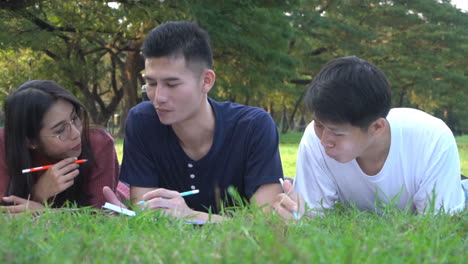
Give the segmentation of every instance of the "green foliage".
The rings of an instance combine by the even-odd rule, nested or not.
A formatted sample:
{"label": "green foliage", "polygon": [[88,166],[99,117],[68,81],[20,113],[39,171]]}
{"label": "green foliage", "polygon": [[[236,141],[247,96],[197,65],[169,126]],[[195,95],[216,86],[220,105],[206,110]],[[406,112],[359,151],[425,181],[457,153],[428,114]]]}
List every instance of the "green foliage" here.
{"label": "green foliage", "polygon": [[0,87],[3,87],[0,90],[0,101],[4,101],[7,95],[15,88],[22,84],[19,78],[13,79],[12,76],[21,76],[21,80],[26,80],[31,79],[32,75],[32,69],[28,65],[33,63],[32,56],[31,52],[17,52],[13,50],[0,50]]}
{"label": "green foliage", "polygon": [[[42,75],[41,79],[55,79],[66,87],[75,91],[84,102],[96,123],[104,124],[112,114],[124,93],[126,101],[124,111],[138,102],[131,95],[136,94],[138,87],[137,82],[138,74],[130,71],[140,71],[139,65],[129,64],[132,59],[131,52],[139,58],[139,50],[143,39],[151,28],[170,20],[195,20],[210,33],[213,42],[218,80],[216,89],[212,93],[213,97],[232,98],[242,102],[253,104],[266,104],[269,95],[286,85],[288,76],[294,71],[294,59],[286,53],[292,29],[283,11],[296,1],[279,4],[273,1],[225,1],[221,4],[217,1],[128,1],[66,1],[50,0],[16,9],[0,9],[3,18],[0,24],[0,43],[2,48],[15,49],[28,49],[44,54],[53,60],[47,74]],[[16,79],[25,80],[18,76],[10,76],[11,79]]]}
{"label": "green foliage", "polygon": [[[54,0],[34,2],[22,0],[0,6],[0,50],[7,61],[14,61],[13,66],[0,69],[0,94],[4,94],[31,75],[38,79],[53,79],[75,92],[85,103],[97,123],[104,124],[115,111],[121,111],[123,116],[137,101],[137,93],[142,81],[140,73],[142,67],[137,63],[141,42],[151,28],[170,20],[196,20],[211,36],[217,76],[216,86],[209,95],[215,98],[263,107],[268,110],[279,124],[283,111],[293,123],[306,114],[301,101],[306,85],[327,61],[340,56],[357,55],[375,64],[385,72],[393,89],[393,106],[416,107],[443,119],[455,133],[468,132],[468,113],[464,104],[468,99],[468,59],[465,53],[468,48],[468,15],[453,7],[448,1],[422,0],[394,0],[390,1],[370,0],[312,0],[274,1],[270,0],[218,1],[211,0],[175,1],[134,0],[130,1],[64,1]],[[24,60],[19,58],[33,58],[33,68]]]}
{"label": "green foliage", "polygon": [[468,83],[466,51],[468,40],[468,14],[456,9],[446,2],[440,3],[433,0],[401,1],[324,1],[303,1],[292,13],[293,24],[305,34],[299,36],[291,53],[295,57],[302,58],[299,70],[312,78],[326,61],[339,56],[357,55],[375,64],[385,72],[393,89],[394,106],[416,107],[444,119],[453,130],[459,133],[467,128],[467,112],[464,104],[468,99],[466,83]]}
{"label": "green foliage", "polygon": [[[137,83],[138,73],[141,69],[139,50],[142,40],[152,25],[157,25],[156,15],[162,19],[168,19],[181,13],[178,9],[170,6],[161,10],[162,1],[146,1],[144,6],[134,1],[113,5],[106,1],[62,1],[52,0],[40,2],[17,9],[0,9],[2,17],[0,28],[4,29],[0,34],[0,46],[6,49],[17,50],[26,49],[45,56],[49,58],[48,65],[44,67],[47,71],[37,72],[37,66],[34,73],[40,79],[53,79],[74,92],[84,103],[90,113],[95,123],[104,125],[117,109],[124,94],[129,103],[136,104]],[[16,79],[18,83],[26,80],[20,76],[9,76],[10,79]],[[144,23],[151,20],[152,24]]]}
{"label": "green foliage", "polygon": [[261,212],[259,208],[240,208],[233,214],[231,219],[217,224],[194,225],[188,224],[181,220],[170,219],[155,212],[141,212],[135,217],[128,217],[123,215],[113,216],[100,211],[88,209],[76,209],[48,210],[37,216],[27,214],[16,218],[11,218],[6,214],[0,214],[0,243],[5,246],[0,248],[0,259],[6,263],[210,263],[367,263],[463,263],[467,246],[466,235],[467,211],[451,216],[446,214],[418,216],[392,208],[387,208],[383,216],[358,211],[354,208],[337,204],[337,208],[321,217],[312,219],[304,218],[298,222],[287,224],[277,215]]}
{"label": "green foliage", "polygon": [[[203,1],[198,8],[192,8],[193,15],[202,27],[208,31],[211,37],[217,74],[217,83],[215,89],[211,94],[214,98],[228,99],[247,104],[264,106],[273,99],[272,95],[288,86],[288,78],[294,74],[295,59],[287,54],[288,42],[293,36],[294,29],[289,25],[289,19],[284,13],[295,1],[278,4],[273,4],[266,1]],[[210,8],[206,8],[208,2],[210,2]]]}

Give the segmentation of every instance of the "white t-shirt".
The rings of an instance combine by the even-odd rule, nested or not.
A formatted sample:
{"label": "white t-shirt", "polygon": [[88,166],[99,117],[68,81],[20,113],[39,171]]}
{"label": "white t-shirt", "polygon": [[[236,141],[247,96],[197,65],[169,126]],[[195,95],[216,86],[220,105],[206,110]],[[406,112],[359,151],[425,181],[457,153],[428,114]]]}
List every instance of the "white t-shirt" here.
{"label": "white t-shirt", "polygon": [[[301,141],[299,148],[296,177],[294,184],[294,189],[303,196],[309,207],[319,210],[333,208],[335,202],[348,203],[354,203],[360,210],[373,211],[379,208],[378,203],[397,205],[401,210],[408,206],[412,211],[424,212],[430,208],[431,202],[435,201],[434,205],[437,212],[442,207],[447,211],[454,212],[464,209],[464,194],[460,182],[460,162],[457,147],[453,134],[443,121],[419,110],[407,108],[396,108],[391,110],[387,117],[391,132],[391,143],[389,153],[384,165],[380,172],[373,176],[366,175],[361,169],[356,160],[345,163],[340,163],[327,156],[324,149],[315,133],[313,121],[308,125]],[[431,198],[435,195],[435,200]]]}

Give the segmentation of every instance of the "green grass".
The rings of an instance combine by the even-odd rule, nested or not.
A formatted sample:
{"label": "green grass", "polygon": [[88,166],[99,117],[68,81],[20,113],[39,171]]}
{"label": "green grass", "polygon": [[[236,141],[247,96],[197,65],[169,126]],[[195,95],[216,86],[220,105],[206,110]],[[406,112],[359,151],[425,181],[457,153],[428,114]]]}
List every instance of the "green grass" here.
{"label": "green grass", "polygon": [[[137,211],[138,216],[110,215],[105,212],[88,208],[74,209],[47,210],[39,215],[24,214],[14,218],[7,214],[0,214],[0,263],[383,263],[466,263],[468,224],[468,209],[454,215],[442,214],[416,215],[387,206],[380,214],[362,212],[353,207],[337,204],[335,210],[326,212],[324,217],[302,219],[296,223],[285,223],[278,215],[264,213],[258,208],[241,207],[231,213],[229,220],[214,224],[196,225],[186,224],[183,220],[173,219],[160,215],[155,211]],[[285,166],[293,166],[300,134],[288,134],[281,137],[281,153]],[[466,156],[467,137],[456,138]],[[118,139],[116,146],[121,149],[122,142]],[[285,168],[288,174],[295,170]]]}
{"label": "green grass", "polygon": [[468,177],[468,135],[466,135],[462,136],[456,137],[457,144],[459,151],[461,166],[461,170],[463,175],[467,177]]}
{"label": "green grass", "polygon": [[295,177],[296,167],[296,162],[298,150],[298,146],[301,139],[303,133],[295,132],[297,133],[292,133],[282,134],[280,137],[280,152],[283,168],[283,172],[286,177]]}
{"label": "green grass", "polygon": [[[293,133],[282,134],[280,137],[280,153],[282,161],[283,167],[284,175],[288,177],[295,177],[296,167],[296,163],[298,147],[300,140],[302,136],[302,133],[297,132]],[[463,175],[468,176],[468,135],[460,136],[455,138],[458,146],[461,164],[461,170]],[[122,155],[122,149],[123,139],[116,139],[116,150],[120,162]]]}
{"label": "green grass", "polygon": [[221,223],[198,226],[186,224],[181,220],[170,219],[159,215],[155,212],[141,213],[134,218],[123,215],[113,216],[84,209],[80,210],[64,209],[57,211],[48,210],[39,216],[24,215],[14,219],[4,214],[0,215],[0,263],[7,263],[463,263],[466,259],[468,223],[468,210],[454,215],[435,215],[417,216],[391,208],[387,209],[384,216],[361,212],[349,207],[340,207],[321,218],[310,219],[305,218],[294,224],[287,225],[276,215],[266,214],[255,208],[249,211],[245,208],[235,212],[231,219]]}

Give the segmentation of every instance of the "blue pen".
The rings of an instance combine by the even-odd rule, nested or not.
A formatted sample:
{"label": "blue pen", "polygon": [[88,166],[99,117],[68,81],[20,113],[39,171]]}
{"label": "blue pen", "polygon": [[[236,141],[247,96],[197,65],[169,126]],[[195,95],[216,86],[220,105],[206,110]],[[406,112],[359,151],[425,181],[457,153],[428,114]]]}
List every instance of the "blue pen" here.
{"label": "blue pen", "polygon": [[[289,194],[285,192],[284,187],[284,182],[282,178],[279,178],[280,183],[283,193],[284,193],[291,199],[292,199]],[[298,211],[293,211],[293,214],[296,220],[300,219],[299,218],[299,216],[297,212]]]}
{"label": "blue pen", "polygon": [[199,192],[199,190],[197,189],[195,190],[193,190],[180,193],[180,194],[182,197],[194,194],[198,194]]}
{"label": "blue pen", "polygon": [[[193,190],[180,193],[180,194],[182,197],[190,195],[197,194],[199,193],[199,190],[197,189],[195,190]],[[145,204],[146,201],[142,200],[144,201],[140,201],[137,203],[141,205]]]}

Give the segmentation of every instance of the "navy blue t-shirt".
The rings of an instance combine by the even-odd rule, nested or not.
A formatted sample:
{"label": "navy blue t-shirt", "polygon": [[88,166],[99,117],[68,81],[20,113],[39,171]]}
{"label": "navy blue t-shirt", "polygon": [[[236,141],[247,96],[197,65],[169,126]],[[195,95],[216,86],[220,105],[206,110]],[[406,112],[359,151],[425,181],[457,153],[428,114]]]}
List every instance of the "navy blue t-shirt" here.
{"label": "navy blue t-shirt", "polygon": [[274,122],[268,113],[259,108],[246,106],[228,102],[218,102],[208,99],[215,114],[216,123],[213,143],[208,153],[198,161],[192,160],[183,150],[171,126],[161,124],[154,108],[151,102],[143,102],[134,107],[130,111],[126,122],[123,157],[120,179],[132,186],[150,188],[164,188],[181,192],[199,188],[201,193],[184,197],[188,206],[193,210],[218,213],[221,205],[228,206],[233,205],[231,197],[226,196],[226,191],[229,186],[235,187],[242,198],[250,199],[255,192],[261,185],[271,183],[278,183],[278,179],[283,176],[282,168],[278,146],[278,133]]}

